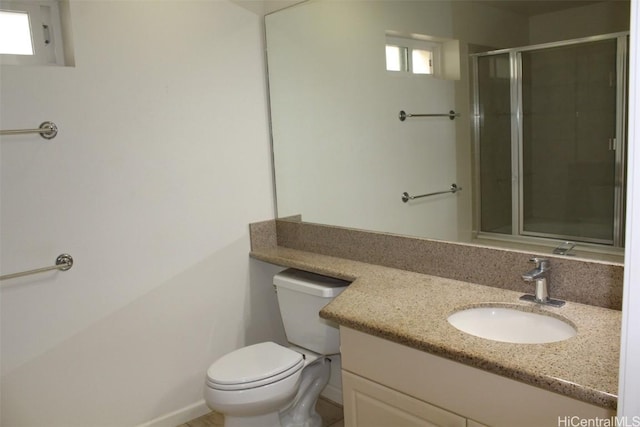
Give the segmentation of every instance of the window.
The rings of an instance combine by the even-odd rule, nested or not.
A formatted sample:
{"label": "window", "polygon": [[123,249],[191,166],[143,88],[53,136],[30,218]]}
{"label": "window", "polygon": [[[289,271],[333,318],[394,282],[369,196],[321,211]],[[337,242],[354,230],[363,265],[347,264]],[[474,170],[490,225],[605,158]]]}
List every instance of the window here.
{"label": "window", "polygon": [[54,0],[39,1],[27,0],[0,1],[0,63],[12,65],[64,65],[63,43],[58,2]]}
{"label": "window", "polygon": [[389,71],[408,71],[408,48],[405,47],[389,45],[387,43],[386,48],[386,69]]}
{"label": "window", "polygon": [[387,36],[386,41],[386,67],[387,71],[393,71],[406,72],[414,74],[437,75],[440,58],[440,44],[436,42],[418,39],[394,37]]}
{"label": "window", "polygon": [[28,13],[16,11],[6,11],[0,10],[0,52],[4,54],[25,55],[33,55],[33,45],[31,37],[29,17]]}
{"label": "window", "polygon": [[433,51],[430,50],[414,49],[412,51],[412,72],[415,74],[433,74]]}

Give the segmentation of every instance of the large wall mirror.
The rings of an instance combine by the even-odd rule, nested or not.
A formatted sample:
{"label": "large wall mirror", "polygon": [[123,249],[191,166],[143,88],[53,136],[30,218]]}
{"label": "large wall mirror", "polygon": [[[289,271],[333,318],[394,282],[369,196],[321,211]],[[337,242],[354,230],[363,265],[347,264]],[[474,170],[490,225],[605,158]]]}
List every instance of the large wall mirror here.
{"label": "large wall mirror", "polygon": [[278,218],[301,214],[303,221],[436,239],[560,253],[611,260],[622,260],[624,241],[626,90],[626,65],[630,2],[623,0],[597,1],[494,1],[310,0],[265,16]]}

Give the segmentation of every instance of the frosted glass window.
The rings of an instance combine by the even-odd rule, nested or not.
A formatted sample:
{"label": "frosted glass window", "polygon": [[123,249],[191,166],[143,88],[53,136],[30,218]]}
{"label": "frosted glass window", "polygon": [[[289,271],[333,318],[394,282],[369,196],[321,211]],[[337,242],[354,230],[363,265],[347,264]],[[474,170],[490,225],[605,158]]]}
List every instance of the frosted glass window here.
{"label": "frosted glass window", "polygon": [[0,54],[27,55],[32,55],[34,54],[31,36],[29,17],[28,13],[20,12],[0,11]]}
{"label": "frosted glass window", "polygon": [[417,75],[440,76],[441,62],[442,41],[428,40],[428,36],[422,36],[422,38],[407,38],[387,35],[385,44],[386,52],[386,70],[391,71]]}
{"label": "frosted glass window", "polygon": [[408,64],[407,57],[408,49],[404,47],[390,45],[386,45],[386,69],[389,71],[408,71]]}
{"label": "frosted glass window", "polygon": [[433,74],[433,55],[432,51],[426,50],[416,49],[412,49],[412,72],[415,74]]}

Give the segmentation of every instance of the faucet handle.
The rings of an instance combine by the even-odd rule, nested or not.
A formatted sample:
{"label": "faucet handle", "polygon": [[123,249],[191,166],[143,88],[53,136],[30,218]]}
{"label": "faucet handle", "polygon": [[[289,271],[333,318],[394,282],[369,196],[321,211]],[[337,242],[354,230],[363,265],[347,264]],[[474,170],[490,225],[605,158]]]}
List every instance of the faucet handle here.
{"label": "faucet handle", "polygon": [[528,261],[535,263],[536,268],[541,270],[542,271],[550,270],[551,269],[549,261],[547,258],[537,257],[533,257]]}

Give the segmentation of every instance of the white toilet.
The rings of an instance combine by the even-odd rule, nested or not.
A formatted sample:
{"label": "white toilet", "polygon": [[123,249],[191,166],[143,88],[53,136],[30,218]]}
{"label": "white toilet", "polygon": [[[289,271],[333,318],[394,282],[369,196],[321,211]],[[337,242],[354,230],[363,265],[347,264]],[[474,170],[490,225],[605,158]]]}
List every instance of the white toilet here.
{"label": "white toilet", "polygon": [[339,361],[339,332],[336,326],[319,317],[318,312],[348,286],[349,282],[290,269],[277,274],[274,279],[282,319],[290,346],[285,347],[272,342],[259,343],[236,350],[215,361],[208,369],[205,390],[205,401],[209,407],[225,415],[225,427],[321,427],[322,422],[315,410],[316,401],[330,379],[333,384],[326,388],[332,390],[331,399],[341,402],[340,367],[335,368],[332,376],[331,365]]}

